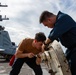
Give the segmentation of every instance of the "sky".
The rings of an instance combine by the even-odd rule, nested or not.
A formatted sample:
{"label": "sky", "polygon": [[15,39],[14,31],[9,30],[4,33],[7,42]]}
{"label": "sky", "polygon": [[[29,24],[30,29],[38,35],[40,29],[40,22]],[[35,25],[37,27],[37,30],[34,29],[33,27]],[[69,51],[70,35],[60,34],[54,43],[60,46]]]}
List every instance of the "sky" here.
{"label": "sky", "polygon": [[12,42],[13,40],[16,44],[20,44],[18,43],[23,39],[27,37],[34,38],[35,34],[35,33],[40,32],[44,32],[47,37],[48,37],[49,33],[49,32],[52,30],[48,28],[43,26],[42,24],[39,24],[39,19],[40,15],[43,11],[47,10],[57,15],[58,11],[61,11],[68,14],[75,20],[76,20],[76,0],[0,0],[1,4],[5,4],[9,6],[7,7],[0,7],[0,14],[3,15],[4,18],[4,15],[8,15],[6,16],[10,19],[9,20],[3,21],[1,22],[0,20],[0,25],[4,26],[5,28],[5,30],[7,30],[10,36],[11,40]]}

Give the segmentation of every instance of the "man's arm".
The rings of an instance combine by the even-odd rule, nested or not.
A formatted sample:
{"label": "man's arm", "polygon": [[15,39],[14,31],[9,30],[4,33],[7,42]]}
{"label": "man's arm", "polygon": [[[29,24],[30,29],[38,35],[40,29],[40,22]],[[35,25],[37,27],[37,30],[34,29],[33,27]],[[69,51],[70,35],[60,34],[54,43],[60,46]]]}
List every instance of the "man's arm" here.
{"label": "man's arm", "polygon": [[15,54],[15,57],[18,58],[23,58],[27,57],[30,58],[34,57],[34,54],[32,53],[23,53],[22,51],[18,50],[17,50]]}
{"label": "man's arm", "polygon": [[44,44],[45,45],[46,45],[52,42],[49,38],[47,38]]}
{"label": "man's arm", "polygon": [[48,37],[42,46],[42,50],[45,51],[49,49],[47,48],[50,43],[52,43],[52,42]]}

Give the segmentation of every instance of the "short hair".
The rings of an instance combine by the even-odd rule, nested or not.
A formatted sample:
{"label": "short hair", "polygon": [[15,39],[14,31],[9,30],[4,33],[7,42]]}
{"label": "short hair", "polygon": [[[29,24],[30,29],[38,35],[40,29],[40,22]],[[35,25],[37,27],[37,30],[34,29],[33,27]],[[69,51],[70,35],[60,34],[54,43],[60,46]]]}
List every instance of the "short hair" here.
{"label": "short hair", "polygon": [[37,33],[35,35],[35,39],[38,41],[44,42],[46,39],[46,37],[44,33],[42,32]]}
{"label": "short hair", "polygon": [[48,11],[43,11],[41,15],[40,16],[39,22],[41,23],[49,17],[53,16],[54,14]]}

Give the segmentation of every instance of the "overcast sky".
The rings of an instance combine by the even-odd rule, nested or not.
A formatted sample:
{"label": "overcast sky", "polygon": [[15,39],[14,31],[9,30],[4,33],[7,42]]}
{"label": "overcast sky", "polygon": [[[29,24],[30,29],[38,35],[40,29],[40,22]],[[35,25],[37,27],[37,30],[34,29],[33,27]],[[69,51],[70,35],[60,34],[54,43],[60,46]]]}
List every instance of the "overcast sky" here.
{"label": "overcast sky", "polygon": [[5,26],[6,30],[8,30],[9,33],[11,38],[11,41],[14,41],[17,45],[23,38],[28,37],[34,38],[35,33],[38,32],[44,32],[47,37],[48,37],[48,35],[51,29],[48,28],[43,26],[42,24],[39,24],[39,17],[42,12],[42,11],[47,10],[54,13],[55,14],[57,14],[59,10],[60,11],[61,11],[70,15],[70,17],[71,15],[73,19],[76,20],[76,0],[0,0],[1,4],[6,4],[9,6],[7,7],[3,7],[5,8],[0,7],[0,14],[2,14],[4,18],[4,15],[8,15],[6,16],[10,19],[2,22],[0,20],[0,25]]}

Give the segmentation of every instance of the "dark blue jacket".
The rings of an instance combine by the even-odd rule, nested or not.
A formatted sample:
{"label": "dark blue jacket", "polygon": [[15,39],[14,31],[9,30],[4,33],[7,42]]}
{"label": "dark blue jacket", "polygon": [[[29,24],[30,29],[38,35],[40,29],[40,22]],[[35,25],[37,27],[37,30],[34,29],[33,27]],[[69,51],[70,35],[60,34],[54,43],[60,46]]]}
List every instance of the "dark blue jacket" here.
{"label": "dark blue jacket", "polygon": [[52,30],[49,35],[48,38],[53,41],[53,40],[57,39],[61,42],[63,46],[67,47],[67,48],[75,44],[76,44],[76,22],[68,15],[59,11],[57,17],[56,22],[53,29]]}

